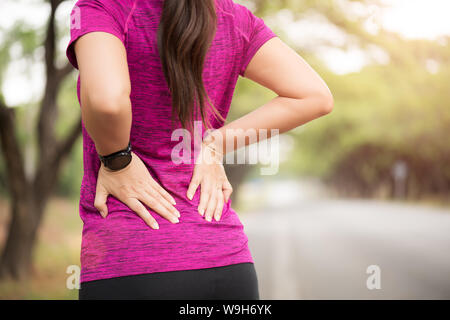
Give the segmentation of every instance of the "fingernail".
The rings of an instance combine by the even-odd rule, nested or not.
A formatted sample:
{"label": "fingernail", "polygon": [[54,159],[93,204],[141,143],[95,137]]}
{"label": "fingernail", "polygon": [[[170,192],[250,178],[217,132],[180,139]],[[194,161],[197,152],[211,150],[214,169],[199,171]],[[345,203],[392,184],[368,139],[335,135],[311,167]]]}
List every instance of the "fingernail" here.
{"label": "fingernail", "polygon": [[192,196],[193,195],[189,194],[187,196],[189,200],[192,200]]}
{"label": "fingernail", "polygon": [[211,222],[211,217],[209,216],[207,216],[206,219],[208,222]]}
{"label": "fingernail", "polygon": [[176,201],[173,199],[172,200],[172,204],[175,205],[176,205]]}
{"label": "fingernail", "polygon": [[159,229],[159,227],[158,223],[154,222],[156,223],[152,223],[152,227],[155,229]]}
{"label": "fingernail", "polygon": [[105,218],[105,213],[102,211],[100,211],[101,216],[104,218]]}
{"label": "fingernail", "polygon": [[180,217],[181,216],[179,211],[176,211],[177,216]]}
{"label": "fingernail", "polygon": [[219,221],[220,220],[219,216],[215,215],[215,217],[214,217],[216,221]]}
{"label": "fingernail", "polygon": [[200,216],[201,214],[203,217],[204,213],[204,209],[202,208],[203,209],[199,209]]}
{"label": "fingernail", "polygon": [[177,217],[173,217],[172,220],[172,222],[177,223],[179,223],[179,219]]}

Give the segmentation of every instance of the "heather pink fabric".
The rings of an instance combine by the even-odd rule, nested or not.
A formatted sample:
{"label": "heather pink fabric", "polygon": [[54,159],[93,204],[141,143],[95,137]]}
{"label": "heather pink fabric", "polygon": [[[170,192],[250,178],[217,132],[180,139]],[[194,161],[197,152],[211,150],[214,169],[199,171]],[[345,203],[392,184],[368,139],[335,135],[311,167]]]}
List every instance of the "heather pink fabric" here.
{"label": "heather pink fabric", "polygon": [[[73,8],[71,18],[71,37],[66,54],[73,67],[78,68],[72,44],[81,36],[90,32],[99,31],[111,33],[120,39],[126,48],[131,82],[132,123],[131,142],[133,150],[144,162],[153,178],[159,183],[175,198],[181,216],[179,224],[173,224],[146,207],[159,223],[160,230],[152,230],[133,211],[110,194],[107,201],[109,215],[104,220],[94,206],[97,175],[100,165],[94,144],[83,125],[83,161],[84,173],[80,190],[79,211],[83,224],[81,255],[81,282],[137,274],[216,267],[245,262],[253,262],[244,228],[236,213],[231,207],[231,199],[224,207],[221,221],[208,222],[197,212],[200,196],[200,188],[191,202],[186,196],[195,162],[176,164],[171,159],[171,151],[181,140],[171,141],[171,102],[157,50],[156,33],[162,9],[163,0],[78,0]],[[204,71],[204,83],[211,100],[222,115],[226,118],[238,77],[243,74],[252,57],[267,40],[276,36],[267,26],[262,19],[255,16],[249,9],[230,0],[216,0],[218,20],[217,32],[206,59]],[[222,123],[210,115],[214,128],[222,127]],[[77,93],[80,102],[80,80],[78,76]],[[182,127],[178,122],[176,128]]]}

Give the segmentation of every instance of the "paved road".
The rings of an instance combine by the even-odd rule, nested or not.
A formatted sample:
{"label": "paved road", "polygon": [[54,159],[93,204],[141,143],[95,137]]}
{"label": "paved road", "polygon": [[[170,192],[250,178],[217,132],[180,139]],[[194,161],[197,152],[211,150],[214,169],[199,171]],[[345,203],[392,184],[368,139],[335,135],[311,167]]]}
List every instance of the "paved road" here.
{"label": "paved road", "polygon": [[[253,213],[242,214],[241,218],[248,236],[259,280],[261,299],[450,299],[450,210],[401,204],[372,201],[302,199],[296,206],[286,207],[277,206]],[[380,266],[380,289],[368,290],[366,282],[369,276],[366,272],[369,265]]]}

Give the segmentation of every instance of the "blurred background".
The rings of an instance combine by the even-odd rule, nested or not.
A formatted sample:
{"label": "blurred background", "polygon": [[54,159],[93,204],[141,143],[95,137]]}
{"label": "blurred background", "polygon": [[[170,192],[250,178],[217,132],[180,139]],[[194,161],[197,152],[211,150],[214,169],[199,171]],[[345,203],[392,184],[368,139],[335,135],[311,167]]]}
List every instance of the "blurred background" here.
{"label": "blurred background", "polygon": [[[245,5],[264,21],[280,38],[296,50],[326,81],[336,100],[333,113],[280,136],[280,165],[277,175],[260,175],[261,164],[227,165],[227,173],[234,188],[233,205],[245,226],[258,274],[262,299],[450,299],[450,91],[450,19],[450,2],[442,0],[233,0]],[[78,199],[82,176],[82,148],[79,106],[76,97],[76,73],[68,63],[64,51],[69,39],[69,15],[75,1],[49,0],[1,0],[0,8],[0,299],[76,299],[79,293],[66,287],[68,265],[79,265],[82,223],[78,215]],[[240,78],[232,103],[230,121],[258,107],[274,97],[274,93],[246,79]]]}

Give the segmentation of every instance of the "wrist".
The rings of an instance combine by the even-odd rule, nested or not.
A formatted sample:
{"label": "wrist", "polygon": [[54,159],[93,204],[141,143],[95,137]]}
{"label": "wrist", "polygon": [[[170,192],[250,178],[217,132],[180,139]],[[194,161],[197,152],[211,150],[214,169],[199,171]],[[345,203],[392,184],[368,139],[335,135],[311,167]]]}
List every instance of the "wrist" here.
{"label": "wrist", "polygon": [[221,132],[218,128],[204,137],[203,142],[204,144],[209,146],[211,147],[217,152],[223,155],[225,154],[225,151],[223,145],[223,137]]}
{"label": "wrist", "polygon": [[120,169],[114,170],[105,166],[102,161],[101,164],[101,168],[106,172],[113,175],[115,174],[119,174],[128,171],[132,166],[132,162],[135,161],[135,156],[136,156],[132,151],[131,155],[131,159],[129,163],[127,165]]}
{"label": "wrist", "polygon": [[223,163],[223,159],[224,157],[223,153],[221,149],[218,145],[216,141],[212,141],[208,139],[205,139],[202,143],[202,150],[203,156],[207,158],[206,160],[209,161],[211,160],[216,163]]}
{"label": "wrist", "polygon": [[113,172],[122,171],[130,165],[132,159],[131,142],[129,142],[126,148],[110,154],[106,155],[102,155],[98,154],[98,156],[103,165],[108,171]]}

